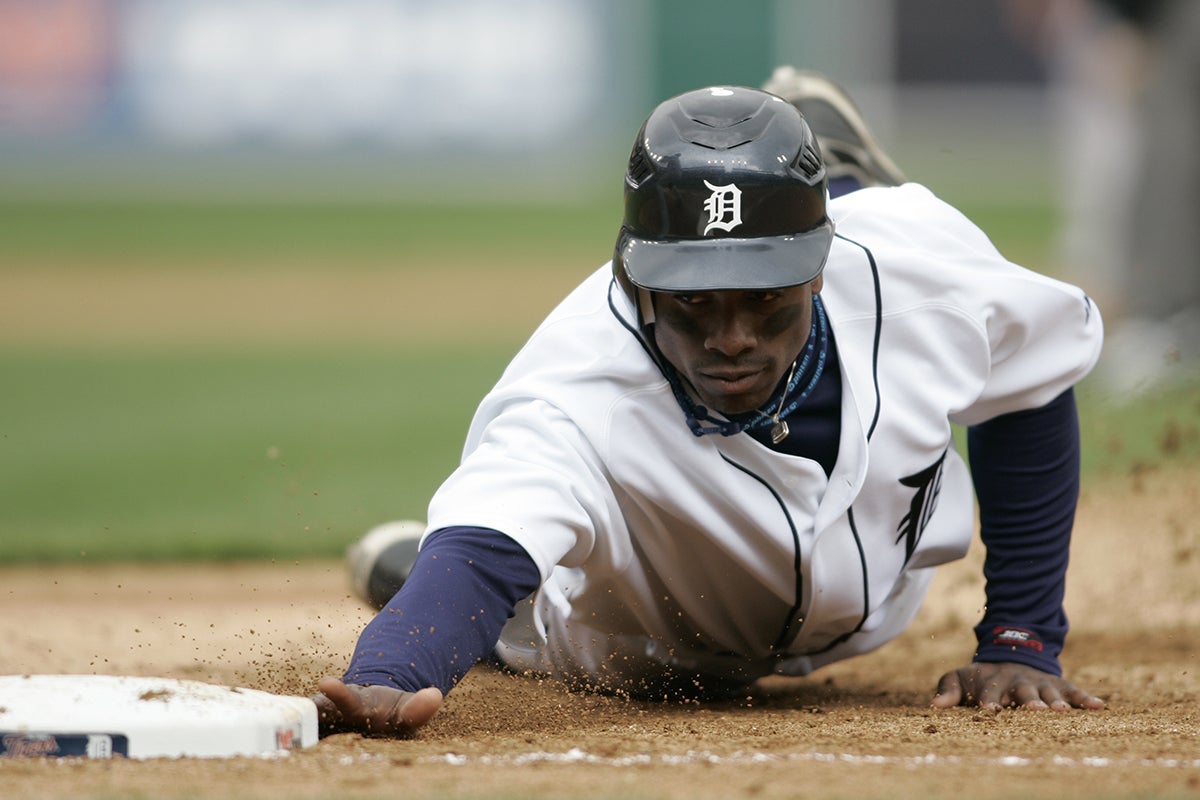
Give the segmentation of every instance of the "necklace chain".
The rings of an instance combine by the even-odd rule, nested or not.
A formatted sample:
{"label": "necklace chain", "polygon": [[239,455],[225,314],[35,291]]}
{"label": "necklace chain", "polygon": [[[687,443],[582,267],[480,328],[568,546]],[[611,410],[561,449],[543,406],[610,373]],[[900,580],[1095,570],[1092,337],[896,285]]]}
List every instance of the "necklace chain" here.
{"label": "necklace chain", "polygon": [[[773,415],[769,415],[757,408],[755,412],[765,418],[770,419],[772,423],[771,438],[774,444],[780,444],[789,434],[789,427],[785,421],[781,421],[780,417],[787,399],[787,388],[781,395],[779,404]],[[795,374],[799,357],[792,362],[785,387],[789,387]]]}
{"label": "necklace chain", "polygon": [[[814,314],[809,339],[801,361],[800,356],[794,361],[779,404],[774,413],[770,415],[760,409],[755,409],[761,418],[771,423],[770,432],[771,441],[778,446],[791,434],[788,423],[781,418],[790,393],[795,388],[792,384],[793,377],[802,378],[807,371],[815,353],[816,363],[810,381],[787,408],[788,416],[801,405],[817,384],[823,372],[827,348],[827,323],[823,306],[818,296],[814,301]],[[800,361],[798,369],[796,361]]]}

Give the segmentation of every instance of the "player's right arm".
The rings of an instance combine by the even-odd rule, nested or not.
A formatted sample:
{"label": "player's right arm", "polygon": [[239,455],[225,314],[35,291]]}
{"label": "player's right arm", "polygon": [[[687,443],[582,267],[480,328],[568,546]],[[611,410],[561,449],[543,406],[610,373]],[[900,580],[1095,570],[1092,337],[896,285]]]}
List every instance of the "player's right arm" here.
{"label": "player's right arm", "polygon": [[403,587],[362,631],[350,664],[343,677],[322,679],[313,700],[318,704],[321,735],[349,730],[384,736],[409,736],[436,714],[443,696],[482,658],[492,651],[503,627],[519,602],[540,586],[540,575],[534,562],[518,543],[496,530],[462,527],[437,530],[427,538]]}
{"label": "player's right arm", "polygon": [[384,686],[346,684],[338,678],[326,677],[318,682],[319,693],[312,698],[317,705],[320,736],[346,731],[354,731],[375,736],[409,737],[431,720],[441,706],[443,695],[436,687],[429,687],[414,693]]}

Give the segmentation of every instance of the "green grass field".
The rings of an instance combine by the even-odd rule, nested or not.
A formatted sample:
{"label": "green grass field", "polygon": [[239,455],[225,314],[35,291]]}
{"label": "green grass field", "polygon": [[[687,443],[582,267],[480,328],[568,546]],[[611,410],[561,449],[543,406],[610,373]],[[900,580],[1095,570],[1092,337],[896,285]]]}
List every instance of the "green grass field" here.
{"label": "green grass field", "polygon": [[0,418],[6,420],[0,464],[0,557],[3,561],[90,558],[284,557],[331,554],[375,522],[396,516],[421,517],[429,495],[454,464],[473,405],[499,373],[506,349],[425,353],[373,351],[168,354],[2,354],[0,362],[6,388],[0,403]]}
{"label": "green grass field", "polygon": [[0,273],[19,265],[47,268],[86,268],[138,265],[170,270],[273,265],[301,266],[312,269],[349,270],[382,264],[401,269],[464,256],[473,261],[497,259],[508,264],[527,256],[539,263],[582,253],[599,265],[613,245],[620,216],[619,198],[537,207],[514,205],[427,205],[391,202],[322,202],[312,200],[273,204],[222,202],[193,199],[100,202],[71,199],[24,201],[0,193]]}
{"label": "green grass field", "polygon": [[[200,273],[217,284],[248,274],[268,273],[284,293],[296,274],[346,275],[400,270],[421,273],[425,295],[407,301],[433,306],[434,318],[451,327],[462,296],[428,289],[464,266],[498,270],[499,287],[515,294],[476,298],[468,330],[435,327],[425,336],[385,341],[344,321],[329,339],[305,335],[305,320],[291,320],[293,337],[231,339],[221,334],[229,319],[171,336],[172,315],[119,320],[139,342],[106,338],[104,282],[94,283],[96,318],[87,318],[88,303],[64,313],[53,296],[22,295],[34,310],[10,308],[0,349],[0,561],[277,558],[336,555],[371,524],[399,517],[422,517],[429,494],[454,466],[472,409],[541,315],[540,306],[505,316],[509,298],[551,275],[566,286],[607,259],[617,214],[604,203],[542,207],[424,207],[308,203],[268,206],[193,203],[10,203],[0,204],[0,311],[6,287],[62,286],[120,271],[125,281],[176,276],[183,286]],[[1200,392],[1195,385],[1120,407],[1083,385],[1086,479],[1200,456]],[[1048,263],[1054,218],[1044,207],[994,207],[961,203],[1013,259],[1035,266]],[[37,283],[50,272],[61,282]]]}

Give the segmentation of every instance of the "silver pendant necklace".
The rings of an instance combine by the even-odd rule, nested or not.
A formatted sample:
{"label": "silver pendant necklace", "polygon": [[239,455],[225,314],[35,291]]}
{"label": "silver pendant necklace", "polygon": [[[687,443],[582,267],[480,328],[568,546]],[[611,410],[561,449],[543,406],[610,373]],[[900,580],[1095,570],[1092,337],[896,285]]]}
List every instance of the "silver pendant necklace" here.
{"label": "silver pendant necklace", "polygon": [[[771,416],[760,410],[756,410],[758,414],[771,420],[773,424],[770,433],[772,442],[777,445],[784,441],[790,433],[788,423],[780,418],[787,396],[787,391],[785,390],[778,406]],[[795,373],[798,359],[793,361],[788,377],[784,385],[789,387]]]}

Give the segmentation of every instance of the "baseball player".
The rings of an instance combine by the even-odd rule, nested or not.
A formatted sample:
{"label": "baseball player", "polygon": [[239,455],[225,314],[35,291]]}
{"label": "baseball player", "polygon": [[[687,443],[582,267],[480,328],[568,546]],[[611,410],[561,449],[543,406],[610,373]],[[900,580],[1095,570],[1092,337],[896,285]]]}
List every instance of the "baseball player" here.
{"label": "baseball player", "polygon": [[[1079,436],[1072,387],[1097,361],[1102,337],[1101,316],[1082,290],[1010,264],[972,223],[920,185],[907,183],[875,143],[848,97],[821,75],[782,71],[768,84],[777,94],[741,87],[710,87],[659,104],[638,132],[624,177],[625,213],[612,260],[583,281],[539,326],[476,411],[459,466],[432,497],[426,526],[389,525],[372,532],[351,555],[360,593],[383,609],[363,630],[346,674],[318,683],[322,730],[408,736],[435,715],[446,692],[481,658],[601,691],[655,698],[728,697],[767,675],[800,675],[883,645],[904,630],[918,610],[936,566],[964,556],[973,535],[976,497],[986,546],[987,605],[972,662],[940,678],[933,707],[1101,708],[1103,702],[1062,678],[1058,657],[1068,628],[1061,601],[1078,485]],[[953,446],[952,422],[968,426],[970,472]],[[830,180],[853,190],[828,199]]]}

